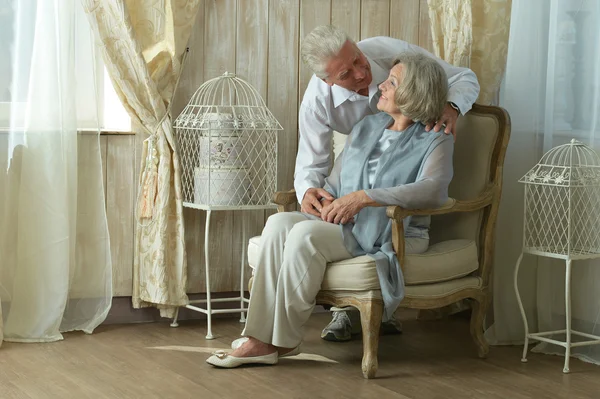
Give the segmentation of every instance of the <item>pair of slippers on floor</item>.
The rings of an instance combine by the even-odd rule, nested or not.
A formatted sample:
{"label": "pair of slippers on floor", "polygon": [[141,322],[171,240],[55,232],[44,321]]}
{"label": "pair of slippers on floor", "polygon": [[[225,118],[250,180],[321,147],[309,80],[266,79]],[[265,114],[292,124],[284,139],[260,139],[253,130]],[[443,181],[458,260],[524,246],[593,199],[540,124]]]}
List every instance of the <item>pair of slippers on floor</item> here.
{"label": "pair of slippers on floor", "polygon": [[[273,365],[278,363],[279,357],[288,357],[298,355],[300,352],[300,345],[299,345],[287,353],[280,356],[277,351],[271,354],[261,356],[247,357],[235,357],[222,350],[216,351],[206,361],[207,363],[219,368],[235,368],[243,365],[256,364]],[[231,346],[232,350],[236,350],[249,340],[246,336],[233,341]]]}

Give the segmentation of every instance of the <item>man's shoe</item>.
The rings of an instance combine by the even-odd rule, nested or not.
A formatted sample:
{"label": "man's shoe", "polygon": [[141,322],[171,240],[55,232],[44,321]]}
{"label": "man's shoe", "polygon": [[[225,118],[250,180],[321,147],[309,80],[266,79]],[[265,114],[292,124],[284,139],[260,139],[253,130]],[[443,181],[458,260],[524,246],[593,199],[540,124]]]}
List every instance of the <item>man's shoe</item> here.
{"label": "man's shoe", "polygon": [[[357,311],[334,311],[332,321],[323,329],[321,336],[322,339],[333,342],[342,342],[351,341],[353,333],[360,332],[360,321]],[[350,319],[358,319],[356,321]]]}
{"label": "man's shoe", "polygon": [[[360,335],[362,331],[360,319],[360,313],[356,310],[340,310],[338,311],[333,310],[333,319],[326,328],[322,331],[321,338],[328,341],[335,342],[345,342],[351,340],[353,336]],[[392,318],[386,322],[381,322],[380,334],[385,335],[395,335],[402,334],[402,323],[393,316]],[[331,308],[335,309],[339,308]]]}
{"label": "man's shoe", "polygon": [[382,322],[381,327],[381,334],[384,335],[393,335],[402,334],[402,322],[398,321],[393,315],[392,318],[386,322]]}

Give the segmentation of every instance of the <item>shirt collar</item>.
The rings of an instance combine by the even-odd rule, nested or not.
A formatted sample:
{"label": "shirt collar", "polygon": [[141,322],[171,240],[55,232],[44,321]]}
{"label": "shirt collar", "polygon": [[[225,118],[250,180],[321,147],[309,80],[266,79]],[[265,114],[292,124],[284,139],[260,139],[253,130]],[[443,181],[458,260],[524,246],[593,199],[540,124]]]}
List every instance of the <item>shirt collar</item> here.
{"label": "shirt collar", "polygon": [[[373,79],[369,87],[369,94],[368,98],[370,103],[378,91],[378,87],[387,77],[389,73],[374,62],[371,58],[367,57],[368,60],[371,66],[371,70]],[[356,98],[363,97],[357,93],[334,84],[331,88],[333,103],[336,108],[346,101],[356,97]]]}

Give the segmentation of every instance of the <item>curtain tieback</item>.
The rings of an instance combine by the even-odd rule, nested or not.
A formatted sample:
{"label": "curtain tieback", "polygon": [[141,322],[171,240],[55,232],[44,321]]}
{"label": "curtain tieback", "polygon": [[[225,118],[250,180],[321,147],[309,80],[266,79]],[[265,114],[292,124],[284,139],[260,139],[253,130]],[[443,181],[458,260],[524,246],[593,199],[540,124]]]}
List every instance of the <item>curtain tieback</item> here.
{"label": "curtain tieback", "polygon": [[145,159],[144,166],[140,180],[140,191],[139,195],[141,196],[138,201],[138,219],[152,219],[154,213],[156,197],[158,192],[158,167],[160,160],[157,143],[159,132],[163,124],[170,114],[173,101],[179,82],[184,65],[189,51],[189,46],[184,53],[182,59],[171,99],[168,104],[167,108],[161,119],[156,125],[154,131],[147,130],[150,135],[143,143],[142,157]]}
{"label": "curtain tieback", "polygon": [[153,218],[154,208],[158,187],[158,167],[159,159],[158,152],[155,141],[156,140],[155,136],[151,136],[143,142],[143,155],[145,158],[145,164],[140,183],[141,191],[141,199],[138,203],[138,212],[139,218]]}

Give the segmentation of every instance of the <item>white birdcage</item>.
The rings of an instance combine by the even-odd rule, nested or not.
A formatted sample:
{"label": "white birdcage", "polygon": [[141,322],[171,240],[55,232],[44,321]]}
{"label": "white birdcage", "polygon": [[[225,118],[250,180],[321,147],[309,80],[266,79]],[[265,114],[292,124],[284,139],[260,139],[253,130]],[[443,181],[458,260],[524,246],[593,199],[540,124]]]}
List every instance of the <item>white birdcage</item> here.
{"label": "white birdcage", "polygon": [[[572,347],[600,344],[600,336],[573,330],[571,326],[571,280],[572,260],[600,258],[600,158],[594,150],[573,138],[570,143],[553,148],[542,157],[539,163],[518,181],[525,184],[525,204],[523,248],[515,267],[513,284],[524,325],[525,335],[522,362],[526,362],[529,339],[565,346],[564,374],[569,372],[569,360]],[[530,333],[527,318],[519,292],[518,275],[521,262],[525,253],[541,256],[565,260],[565,329],[544,332]],[[587,340],[573,342],[572,334]],[[565,340],[553,339],[554,335],[565,335]]]}
{"label": "white birdcage", "polygon": [[184,205],[192,206],[197,205],[212,207],[229,207],[241,209],[262,206],[269,204],[276,189],[277,171],[277,131],[284,130],[266,106],[260,95],[250,84],[230,73],[226,73],[201,85],[194,94],[185,108],[175,121],[174,126],[176,140],[181,162],[182,189]]}
{"label": "white birdcage", "polygon": [[525,187],[524,251],[537,254],[558,255],[553,257],[568,257],[572,259],[582,259],[600,256],[600,158],[594,150],[573,138],[569,144],[559,146],[547,152],[535,166],[519,180]]}

